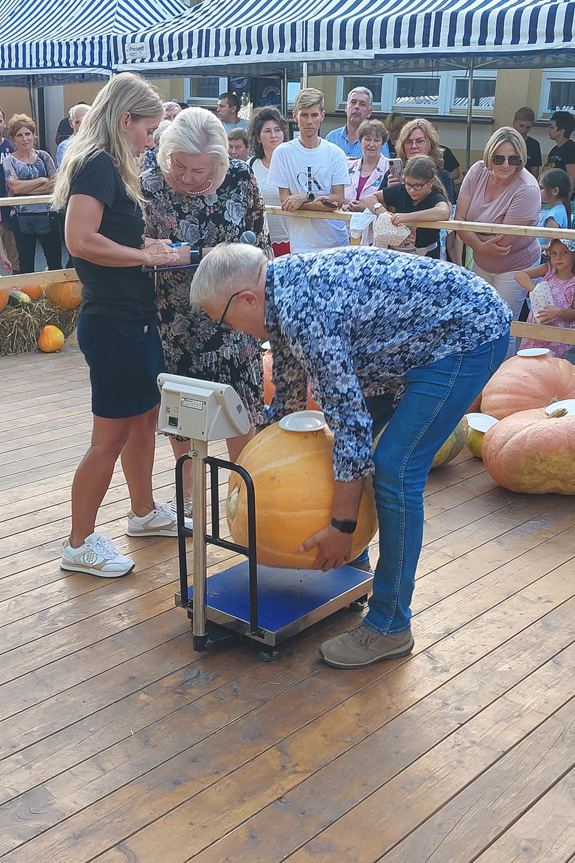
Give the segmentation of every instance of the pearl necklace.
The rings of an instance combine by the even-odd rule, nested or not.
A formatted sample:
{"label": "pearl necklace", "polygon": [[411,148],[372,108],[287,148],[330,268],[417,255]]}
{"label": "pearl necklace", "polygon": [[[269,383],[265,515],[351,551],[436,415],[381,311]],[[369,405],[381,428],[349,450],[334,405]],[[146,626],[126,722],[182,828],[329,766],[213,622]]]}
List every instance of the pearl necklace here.
{"label": "pearl necklace", "polygon": [[203,190],[195,190],[191,192],[189,193],[193,195],[198,195],[198,196],[206,194],[212,187],[213,183],[213,179],[212,179],[207,187]]}

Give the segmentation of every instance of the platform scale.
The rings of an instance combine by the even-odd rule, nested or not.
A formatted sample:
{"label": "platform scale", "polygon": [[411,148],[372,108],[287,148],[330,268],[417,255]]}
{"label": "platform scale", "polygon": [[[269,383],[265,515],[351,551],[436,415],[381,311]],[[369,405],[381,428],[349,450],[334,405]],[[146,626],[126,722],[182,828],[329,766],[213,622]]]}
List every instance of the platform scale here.
{"label": "platform scale", "polygon": [[[158,425],[160,430],[190,438],[190,452],[179,458],[176,467],[176,488],[180,590],[176,595],[176,604],[184,608],[192,621],[193,645],[196,651],[204,651],[209,643],[226,639],[245,640],[268,655],[273,655],[280,643],[346,606],[361,607],[371,591],[373,576],[348,565],[327,572],[270,567],[257,565],[256,540],[256,503],[252,479],[244,468],[225,460],[208,456],[208,443],[248,433],[250,425],[244,406],[232,386],[167,374],[161,374],[158,379],[161,401]],[[248,547],[242,546],[220,537],[219,469],[236,470],[245,481],[248,493]],[[191,458],[193,465],[193,509],[194,531],[193,554],[193,586],[189,586],[184,521],[183,466]],[[243,555],[248,559],[207,578],[207,545],[214,545]],[[209,468],[211,479],[211,534],[207,530],[207,490],[206,473]]]}

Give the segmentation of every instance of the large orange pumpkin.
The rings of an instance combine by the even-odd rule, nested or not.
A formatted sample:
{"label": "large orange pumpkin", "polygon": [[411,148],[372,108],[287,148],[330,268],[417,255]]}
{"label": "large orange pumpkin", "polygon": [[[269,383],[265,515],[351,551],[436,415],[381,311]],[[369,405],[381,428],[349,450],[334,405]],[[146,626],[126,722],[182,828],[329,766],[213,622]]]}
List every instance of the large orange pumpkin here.
{"label": "large orange pumpkin", "polygon": [[60,350],[64,344],[65,338],[63,332],[57,327],[52,325],[48,325],[43,328],[38,340],[38,347],[44,352],[52,352]]}
{"label": "large orange pumpkin", "polygon": [[19,289],[28,296],[29,296],[31,300],[35,300],[41,297],[43,292],[43,289],[41,285],[32,285],[28,286],[24,286]]}
{"label": "large orange pumpkin", "polygon": [[[273,367],[273,355],[271,350],[267,350],[263,355],[262,359],[263,365],[264,391],[264,400],[266,405],[270,404],[275,391],[275,387],[272,381]],[[322,410],[314,400],[311,395],[311,385],[308,394],[307,409],[314,410]]]}
{"label": "large orange pumpkin", "polygon": [[564,399],[575,398],[575,367],[566,360],[545,355],[533,357],[515,356],[504,362],[484,387],[481,404],[481,412],[500,419],[520,411],[548,406],[554,399]]}
{"label": "large orange pumpkin", "polygon": [[[330,523],[334,491],[333,466],[333,435],[327,428],[314,432],[293,432],[282,430],[277,422],[265,429],[246,445],[237,462],[251,474],[255,488],[258,562],[263,565],[301,569],[312,567],[317,555],[317,549],[302,554],[298,549],[304,541]],[[233,472],[230,480],[227,507],[227,519],[233,541],[247,546],[247,499],[244,481]],[[373,538],[377,529],[377,517],[371,480],[368,478],[361,501],[357,528],[353,536],[352,556],[357,556]]]}
{"label": "large orange pumpkin", "polygon": [[568,495],[575,494],[575,415],[567,415],[563,409],[550,416],[541,408],[518,412],[505,418],[491,427],[485,435],[482,447],[482,458],[489,473],[496,482],[511,491],[530,494],[542,494],[551,492]]}
{"label": "large orange pumpkin", "polygon": [[81,299],[82,286],[79,280],[64,282],[58,282],[50,284],[45,287],[45,297],[55,306],[62,309],[74,309],[80,305]]}
{"label": "large orange pumpkin", "polygon": [[8,302],[9,296],[9,289],[5,288],[0,288],[0,311],[2,311],[6,306]]}

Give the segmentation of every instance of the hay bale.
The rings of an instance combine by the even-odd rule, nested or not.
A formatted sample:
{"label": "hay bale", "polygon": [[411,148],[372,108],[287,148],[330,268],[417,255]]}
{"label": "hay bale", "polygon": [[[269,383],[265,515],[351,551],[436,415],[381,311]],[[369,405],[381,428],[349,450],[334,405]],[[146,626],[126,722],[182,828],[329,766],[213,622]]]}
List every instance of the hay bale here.
{"label": "hay bale", "polygon": [[44,299],[40,299],[31,303],[18,306],[7,306],[0,314],[0,356],[11,354],[29,352],[38,350],[38,338],[45,325],[53,325],[59,328],[66,338],[72,333],[76,325],[78,314],[78,309],[68,310],[59,309]]}

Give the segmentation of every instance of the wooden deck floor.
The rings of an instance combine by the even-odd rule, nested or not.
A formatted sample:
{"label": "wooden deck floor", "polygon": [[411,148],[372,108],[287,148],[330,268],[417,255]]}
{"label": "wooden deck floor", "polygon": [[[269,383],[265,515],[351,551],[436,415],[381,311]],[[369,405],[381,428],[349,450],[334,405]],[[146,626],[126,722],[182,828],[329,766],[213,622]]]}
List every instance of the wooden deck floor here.
{"label": "wooden deck floor", "polygon": [[[175,541],[125,537],[126,489],[118,473],[101,512],[100,527],[137,560],[137,571],[118,582],[63,572],[58,568],[59,546],[68,529],[70,482],[90,432],[88,380],[80,354],[70,349],[61,354],[0,358],[0,741],[0,860],[4,863],[181,863],[191,860],[201,863],[376,863],[512,863],[516,860],[561,863],[575,859],[575,506],[572,498],[518,496],[495,486],[478,461],[467,456],[433,474],[428,484],[425,540],[414,604],[414,656],[352,673],[326,668],[316,655],[319,643],[356,619],[344,612],[308,631],[274,662],[264,664],[244,646],[195,655],[187,616],[173,605],[177,568]],[[174,463],[165,441],[159,441],[155,476],[159,499],[170,498]],[[226,551],[210,551],[211,569],[227,565]]]}

